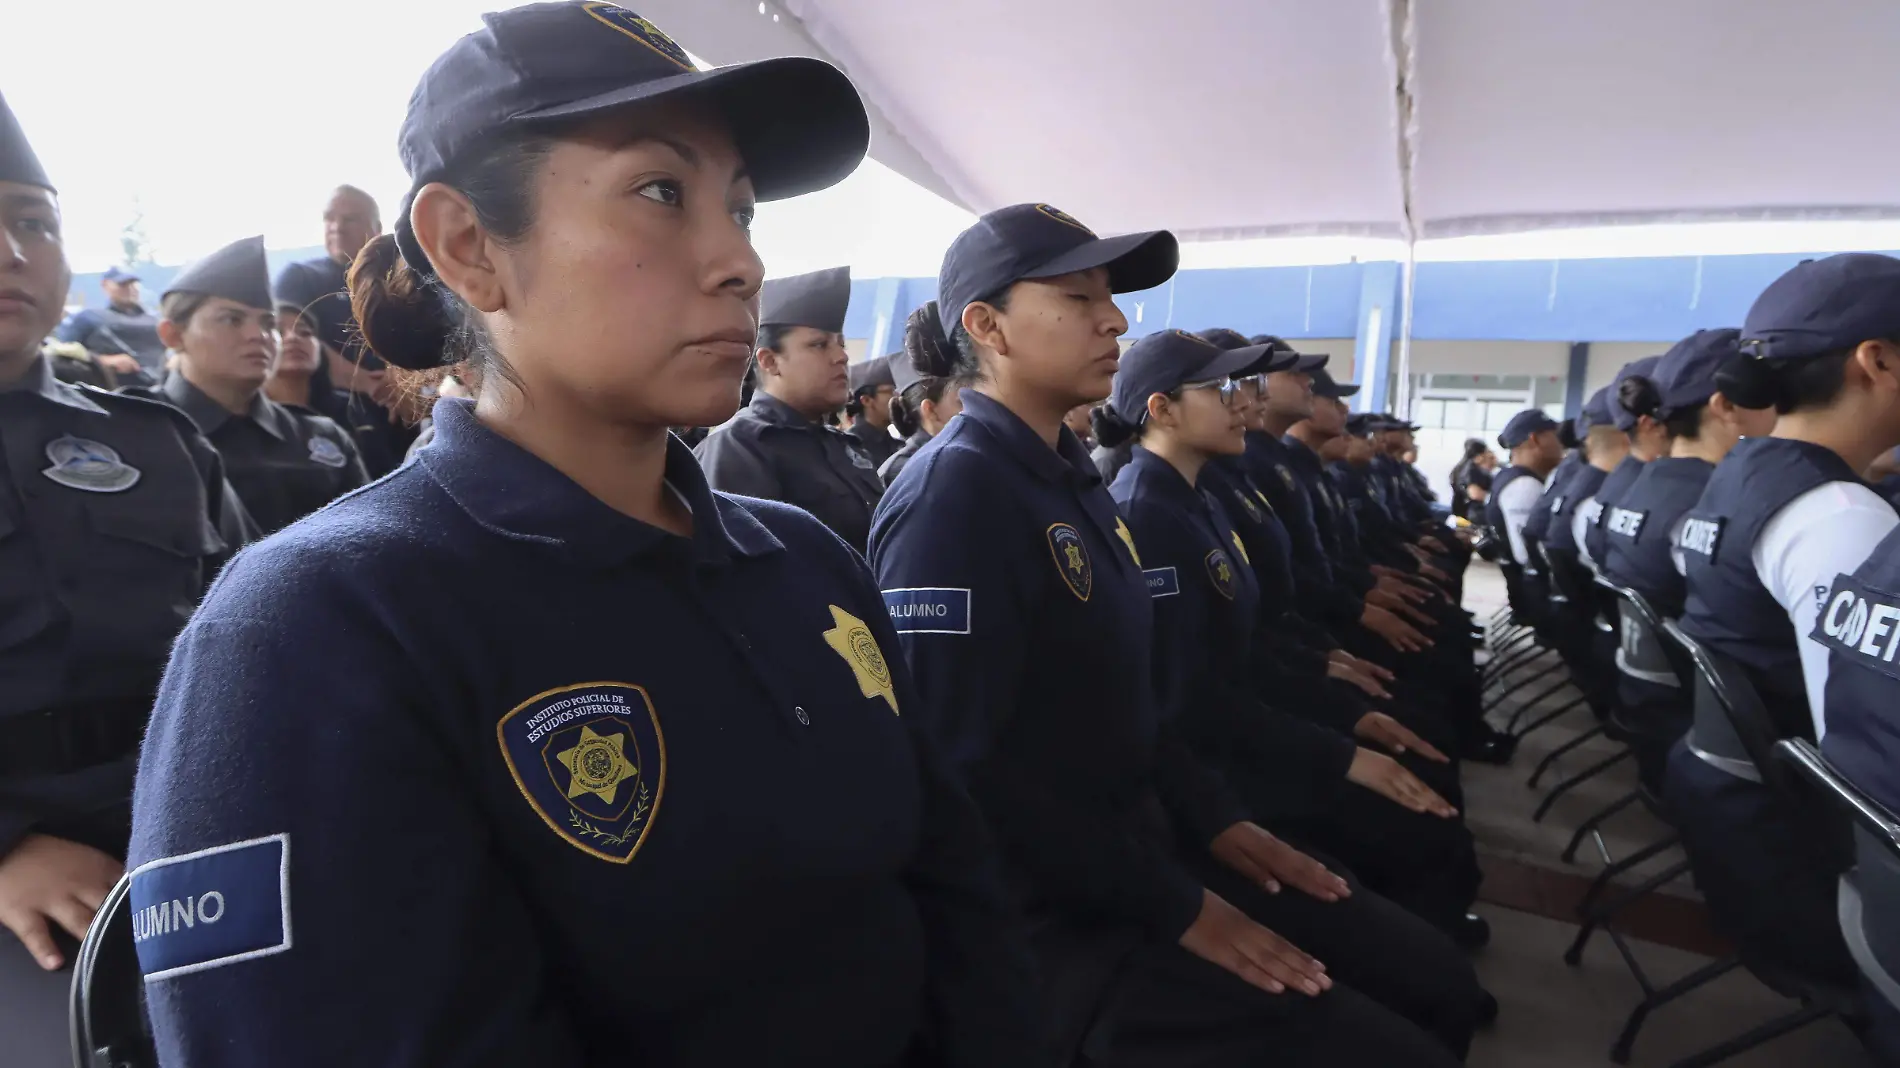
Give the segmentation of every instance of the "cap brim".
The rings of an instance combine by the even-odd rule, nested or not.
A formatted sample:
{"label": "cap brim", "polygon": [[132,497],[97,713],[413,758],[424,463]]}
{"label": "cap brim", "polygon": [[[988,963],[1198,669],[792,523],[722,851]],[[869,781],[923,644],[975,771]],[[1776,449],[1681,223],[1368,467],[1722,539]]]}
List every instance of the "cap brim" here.
{"label": "cap brim", "polygon": [[1248,373],[1250,368],[1259,361],[1268,347],[1263,345],[1225,350],[1206,364],[1194,377],[1201,381],[1224,380]]}
{"label": "cap brim", "polygon": [[1354,383],[1348,383],[1346,384],[1336,384],[1333,395],[1336,399],[1342,399],[1357,395],[1361,389],[1361,385]]}
{"label": "cap brim", "polygon": [[1103,267],[1108,268],[1111,293],[1138,292],[1156,287],[1168,281],[1176,272],[1179,262],[1178,241],[1169,231],[1152,231],[1096,239],[1069,250],[1024,275],[1024,279],[1047,278]]}
{"label": "cap brim", "polygon": [[1330,354],[1296,354],[1296,362],[1292,369],[1302,373],[1308,373],[1325,368],[1330,360]]}
{"label": "cap brim", "polygon": [[704,93],[716,101],[727,120],[759,201],[786,199],[830,187],[851,174],[863,160],[869,145],[870,128],[864,104],[847,76],[827,62],[807,57],[782,57],[656,79],[516,116],[514,122],[533,123],[580,118],[681,93]]}

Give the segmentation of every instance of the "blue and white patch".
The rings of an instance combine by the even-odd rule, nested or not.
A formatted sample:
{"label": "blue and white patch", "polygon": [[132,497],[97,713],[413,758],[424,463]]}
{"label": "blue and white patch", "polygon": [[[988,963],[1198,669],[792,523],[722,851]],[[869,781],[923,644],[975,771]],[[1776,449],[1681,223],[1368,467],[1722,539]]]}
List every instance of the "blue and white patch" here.
{"label": "blue and white patch", "polygon": [[1892,678],[1900,679],[1900,669],[1896,669],[1895,658],[1900,649],[1900,594],[1870,586],[1844,573],[1837,577],[1824,608],[1817,616],[1813,639],[1854,663]]}
{"label": "blue and white patch", "polygon": [[347,462],[347,457],[339,446],[330,439],[318,436],[310,439],[308,443],[309,456],[312,461],[331,468],[342,468]]}
{"label": "blue and white patch", "polygon": [[1647,517],[1647,512],[1629,510],[1621,507],[1613,507],[1608,511],[1607,528],[1609,533],[1636,540]]}
{"label": "blue and white patch", "polygon": [[116,493],[130,489],[139,482],[143,472],[123,462],[116,450],[102,443],[69,435],[62,435],[47,444],[44,451],[52,465],[41,473],[56,483],[69,488],[96,493]]}
{"label": "blue and white patch", "polygon": [[849,446],[848,450],[851,460],[854,465],[863,469],[875,471],[875,465],[867,454],[856,446]]}
{"label": "blue and white patch", "polygon": [[1173,567],[1143,570],[1143,576],[1151,598],[1159,598],[1178,595],[1180,591],[1177,570]]}
{"label": "blue and white patch", "polygon": [[1692,553],[1713,561],[1717,552],[1725,520],[1686,517],[1679,526],[1676,537],[1676,547],[1685,553]]}
{"label": "blue and white patch", "polygon": [[967,635],[971,633],[970,601],[972,592],[966,588],[900,588],[881,591],[893,627],[899,633],[918,633]]}
{"label": "blue and white patch", "polygon": [[288,951],[292,945],[289,881],[289,835],[282,833],[147,862],[132,871],[129,894],[135,951],[146,983],[158,981]]}

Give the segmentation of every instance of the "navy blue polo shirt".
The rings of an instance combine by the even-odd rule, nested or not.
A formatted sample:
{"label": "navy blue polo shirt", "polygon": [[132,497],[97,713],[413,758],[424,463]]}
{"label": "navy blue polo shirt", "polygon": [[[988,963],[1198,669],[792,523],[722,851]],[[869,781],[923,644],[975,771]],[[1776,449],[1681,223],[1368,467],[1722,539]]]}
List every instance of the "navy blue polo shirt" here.
{"label": "navy blue polo shirt", "polygon": [[1111,490],[1144,552],[1144,571],[1154,608],[1154,658],[1157,694],[1167,715],[1178,719],[1186,736],[1206,760],[1217,761],[1232,776],[1269,781],[1272,810],[1255,813],[1263,818],[1310,816],[1325,809],[1342,785],[1357,748],[1350,738],[1266,706],[1260,701],[1254,662],[1259,595],[1245,543],[1218,501],[1187,481],[1167,460],[1138,445]]}
{"label": "navy blue polo shirt", "polygon": [[[878,506],[870,544],[873,567],[919,692],[916,717],[966,781],[994,828],[1024,907],[1031,913],[1082,914],[1141,927],[1156,938],[1173,941],[1193,922],[1201,906],[1202,888],[1174,859],[1159,805],[1168,770],[1159,766],[1160,720],[1151,667],[1152,606],[1136,541],[1078,439],[1061,427],[1056,450],[999,401],[966,388],[962,413],[918,453]],[[1233,817],[1215,809],[1198,817],[1203,824]]]}
{"label": "navy blue polo shirt", "polygon": [[133,805],[133,928],[162,1059],[173,1064],[897,1065],[919,1038],[962,1066],[1027,1062],[1030,982],[978,814],[910,731],[917,702],[870,575],[844,543],[796,508],[712,493],[684,444],[669,441],[666,481],[693,512],[694,533],[682,538],[626,517],[478,421],[465,400],[437,403],[435,442],[410,465],[238,556],[179,638],[146,741]]}

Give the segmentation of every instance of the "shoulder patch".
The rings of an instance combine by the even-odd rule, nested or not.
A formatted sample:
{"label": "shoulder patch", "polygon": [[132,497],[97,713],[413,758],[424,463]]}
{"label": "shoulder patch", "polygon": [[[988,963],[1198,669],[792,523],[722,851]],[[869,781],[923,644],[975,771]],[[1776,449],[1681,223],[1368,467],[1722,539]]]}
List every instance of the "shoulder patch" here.
{"label": "shoulder patch", "polygon": [[1085,602],[1089,600],[1092,590],[1092,563],[1080,532],[1072,524],[1056,523],[1047,527],[1046,536],[1058,574],[1076,597]]}
{"label": "shoulder patch", "polygon": [[514,707],[497,722],[497,739],[510,774],[533,810],[557,835],[585,853],[615,863],[628,864],[644,842],[659,811],[665,785],[666,757],[660,720],[645,688],[625,682],[588,682],[547,690]]}
{"label": "shoulder patch", "polygon": [[1215,589],[1221,596],[1230,601],[1234,600],[1236,595],[1236,578],[1233,566],[1227,554],[1222,549],[1213,549],[1205,556],[1204,561],[1209,579]]}
{"label": "shoulder patch", "polygon": [[1175,567],[1166,567],[1146,570],[1142,573],[1152,599],[1178,595],[1179,591],[1178,575]]}
{"label": "shoulder patch", "polygon": [[135,950],[145,982],[153,982],[288,951],[293,946],[289,891],[290,835],[282,833],[150,861],[132,871],[129,894]]}
{"label": "shoulder patch", "polygon": [[46,444],[44,452],[51,465],[41,472],[47,479],[65,487],[95,493],[117,493],[130,489],[140,481],[143,472],[123,461],[118,452],[105,444],[67,434],[63,434]]}
{"label": "shoulder patch", "polygon": [[884,590],[882,596],[893,627],[899,633],[923,633],[967,635],[971,633],[971,590],[964,588],[938,588],[921,587]]}

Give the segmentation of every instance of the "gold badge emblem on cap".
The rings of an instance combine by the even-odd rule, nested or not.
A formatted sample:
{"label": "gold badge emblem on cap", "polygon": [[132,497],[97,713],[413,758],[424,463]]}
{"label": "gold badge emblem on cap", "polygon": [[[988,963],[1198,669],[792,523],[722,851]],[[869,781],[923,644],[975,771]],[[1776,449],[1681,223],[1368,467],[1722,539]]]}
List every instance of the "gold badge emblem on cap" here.
{"label": "gold badge emblem on cap", "polygon": [[1073,227],[1085,233],[1091,238],[1096,238],[1095,233],[1075,218],[1062,210],[1047,204],[1035,204],[1035,209],[1042,214],[1057,221]]}
{"label": "gold badge emblem on cap", "polygon": [[591,2],[583,5],[583,10],[599,22],[641,43],[683,69],[690,71],[696,69],[685,51],[655,25],[631,11],[614,4],[602,2]]}
{"label": "gold badge emblem on cap", "polygon": [[835,627],[822,633],[825,642],[842,658],[852,671],[862,694],[865,698],[882,697],[895,714],[899,711],[889,667],[868,625],[861,619],[835,605],[829,605]]}

